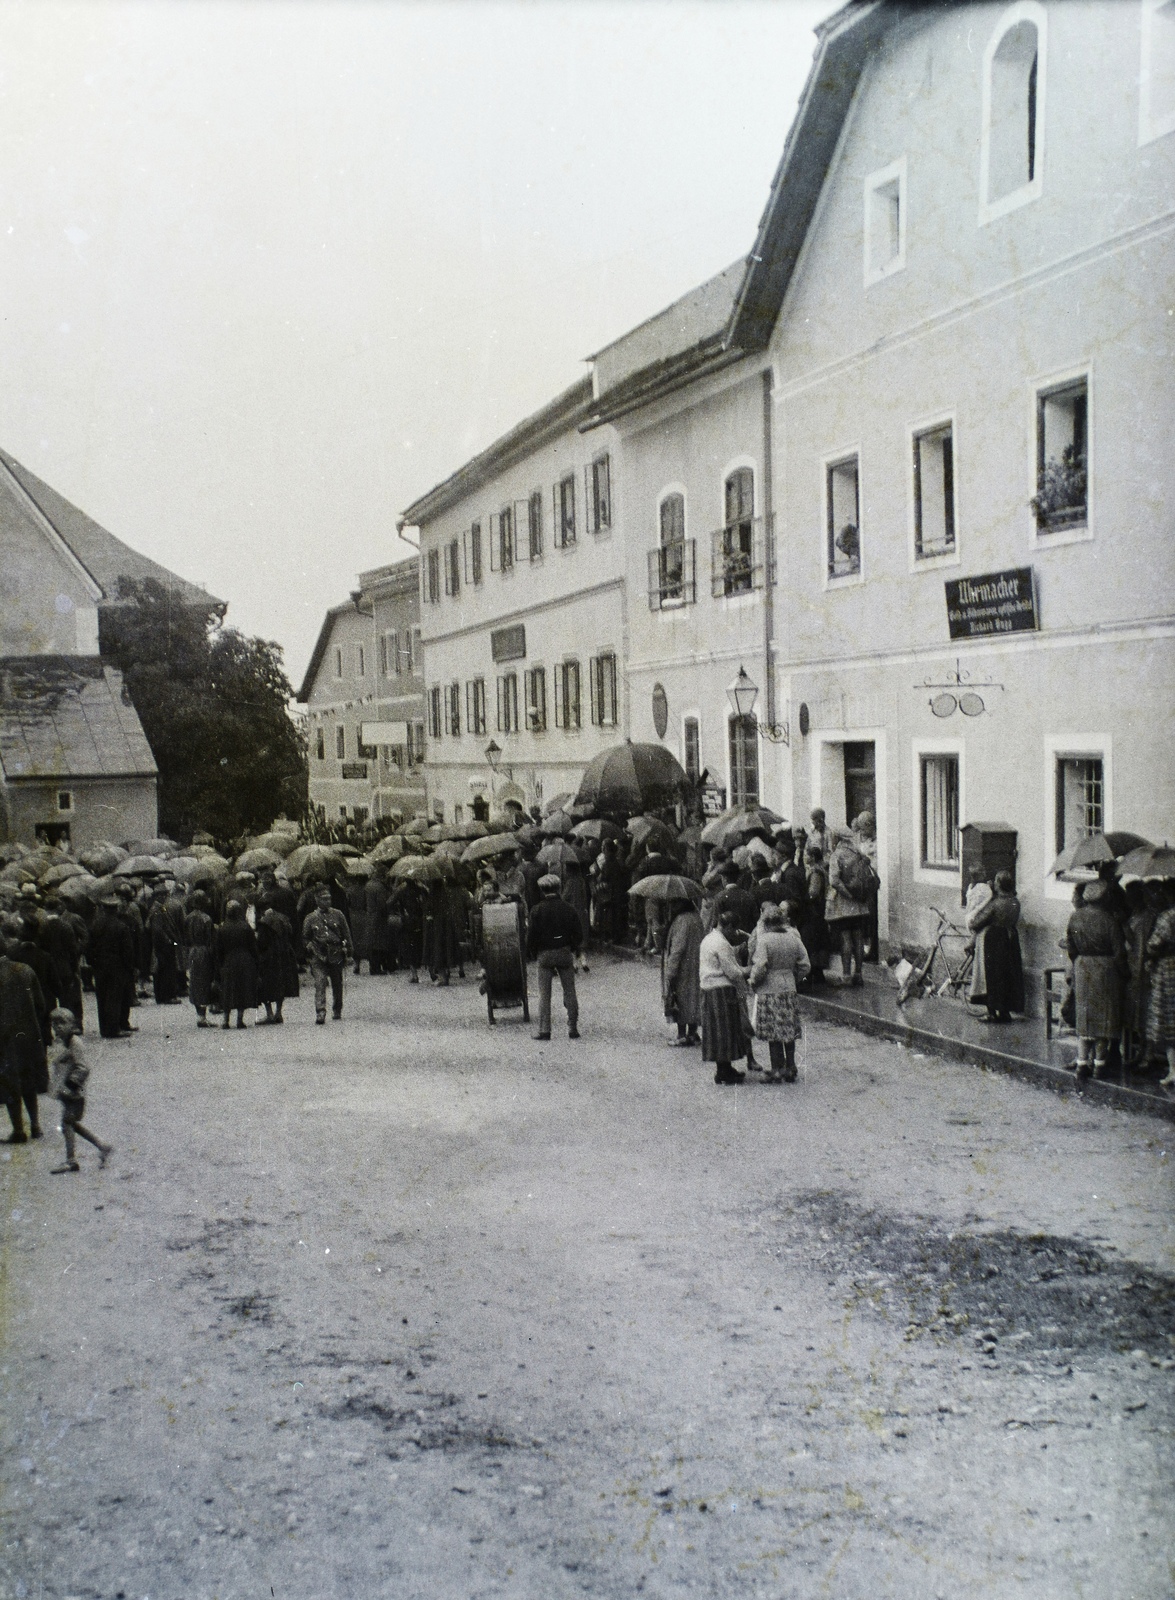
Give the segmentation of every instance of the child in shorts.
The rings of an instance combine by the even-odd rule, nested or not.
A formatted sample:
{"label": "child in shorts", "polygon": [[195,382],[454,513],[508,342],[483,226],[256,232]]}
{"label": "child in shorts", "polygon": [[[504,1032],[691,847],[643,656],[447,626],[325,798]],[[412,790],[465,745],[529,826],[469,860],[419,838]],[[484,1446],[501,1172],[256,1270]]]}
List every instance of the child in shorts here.
{"label": "child in shorts", "polygon": [[61,1104],[61,1126],[66,1148],[66,1163],[51,1170],[54,1175],[80,1171],[76,1153],[75,1136],[80,1136],[95,1146],[99,1154],[100,1165],[104,1166],[113,1149],[84,1126],[82,1120],[85,1110],[85,1087],[90,1070],[86,1060],[78,1021],[73,1012],[63,1007],[57,1007],[49,1014],[54,1037],[50,1050],[51,1091]]}

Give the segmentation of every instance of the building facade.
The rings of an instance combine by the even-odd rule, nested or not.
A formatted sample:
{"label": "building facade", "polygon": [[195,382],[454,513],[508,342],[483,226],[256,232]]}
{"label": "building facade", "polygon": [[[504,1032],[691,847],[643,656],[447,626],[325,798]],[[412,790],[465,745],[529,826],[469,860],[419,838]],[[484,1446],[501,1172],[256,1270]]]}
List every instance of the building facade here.
{"label": "building facade", "polygon": [[395,813],[406,819],[425,809],[424,752],[424,696],[417,559],[408,559],[361,574],[351,599],[328,610],[297,698],[306,706],[310,800],[330,822],[348,821],[357,825]]}
{"label": "building facade", "polygon": [[613,431],[580,432],[593,398],[589,380],[577,384],[407,509],[404,520],[420,530],[421,634],[427,683],[425,721],[431,814],[453,822],[513,800],[529,807],[577,787],[585,766],[595,753],[625,739],[629,725],[624,683],[626,639],[623,512]]}

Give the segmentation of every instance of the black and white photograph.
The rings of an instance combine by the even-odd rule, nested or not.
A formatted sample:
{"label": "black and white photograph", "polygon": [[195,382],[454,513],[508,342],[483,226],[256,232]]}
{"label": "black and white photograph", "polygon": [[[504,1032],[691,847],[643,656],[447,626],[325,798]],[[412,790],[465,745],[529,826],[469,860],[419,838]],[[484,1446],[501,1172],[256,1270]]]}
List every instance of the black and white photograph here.
{"label": "black and white photograph", "polygon": [[0,0],[0,1512],[0,1600],[1175,1600],[1175,0]]}

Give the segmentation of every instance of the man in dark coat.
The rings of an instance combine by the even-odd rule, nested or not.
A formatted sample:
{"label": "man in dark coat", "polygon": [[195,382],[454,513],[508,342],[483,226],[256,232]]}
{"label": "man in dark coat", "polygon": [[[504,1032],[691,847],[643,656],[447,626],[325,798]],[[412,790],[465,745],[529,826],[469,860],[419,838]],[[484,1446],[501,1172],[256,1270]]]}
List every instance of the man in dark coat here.
{"label": "man in dark coat", "polygon": [[758,921],[759,903],[752,890],[744,886],[739,869],[732,860],[723,864],[722,875],[724,887],[715,899],[715,921],[719,922],[725,914],[731,915],[738,929],[744,936],[748,936]]}
{"label": "man in dark coat", "polygon": [[26,1143],[21,1101],[29,1113],[32,1138],[41,1136],[37,1095],[48,1091],[47,1062],[43,1026],[49,1010],[35,974],[27,965],[15,961],[6,953],[0,953],[0,1096],[6,1104],[12,1127],[7,1143]]}
{"label": "man in dark coat", "polygon": [[74,919],[67,920],[61,913],[59,902],[54,898],[46,901],[45,913],[41,919],[36,940],[49,959],[52,966],[57,1003],[72,1011],[81,1029],[83,1019],[83,1006],[80,961],[81,948],[73,923]]}
{"label": "man in dark coat", "polygon": [[133,1031],[129,1024],[129,1011],[134,992],[136,964],[136,942],[133,928],[120,913],[113,897],[100,904],[90,931],[89,962],[93,974],[101,1037],[116,1038]]}
{"label": "man in dark coat", "polygon": [[574,966],[575,956],[583,944],[582,927],[578,913],[560,897],[561,885],[557,876],[548,875],[539,880],[542,898],[529,919],[527,939],[527,956],[536,959],[538,968],[540,1008],[538,1040],[549,1040],[551,1027],[551,990],[555,972],[560,977],[568,1020],[569,1039],[578,1039],[578,1006]]}
{"label": "man in dark coat", "polygon": [[367,881],[365,888],[365,906],[369,968],[371,975],[384,975],[388,969],[388,953],[389,945],[387,919],[388,915],[388,890],[382,871],[376,869]]}

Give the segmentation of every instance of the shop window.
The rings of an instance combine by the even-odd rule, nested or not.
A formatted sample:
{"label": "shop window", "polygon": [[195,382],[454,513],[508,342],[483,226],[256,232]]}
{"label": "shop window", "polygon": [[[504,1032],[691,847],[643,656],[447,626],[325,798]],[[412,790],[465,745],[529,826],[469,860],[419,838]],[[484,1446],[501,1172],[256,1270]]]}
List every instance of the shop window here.
{"label": "shop window", "polygon": [[1039,533],[1047,533],[1086,525],[1088,509],[1088,378],[1082,378],[1038,392],[1036,408],[1036,440],[1037,492],[1031,502]]}
{"label": "shop window", "polygon": [[592,724],[601,727],[615,727],[617,723],[617,660],[614,653],[606,652],[590,660],[589,667],[589,678]]}
{"label": "shop window", "polygon": [[527,520],[529,559],[532,561],[541,559],[543,551],[543,497],[541,491],[537,490],[531,494],[527,503]]}
{"label": "shop window", "polygon": [[477,735],[484,734],[486,730],[486,690],[484,678],[478,677],[466,683],[466,725],[470,734]]}
{"label": "shop window", "polygon": [[497,677],[497,731],[504,734],[517,733],[519,729],[518,677],[516,673],[511,672]]}
{"label": "shop window", "polygon": [[566,548],[576,543],[576,483],[574,474],[567,474],[559,481],[555,491],[556,512],[555,527],[556,542],[560,548]]}
{"label": "shop window", "polygon": [[827,576],[832,579],[858,575],[861,570],[861,543],[858,457],[854,454],[828,465],[826,469],[826,552]]}
{"label": "shop window", "polygon": [[904,268],[906,261],[906,161],[902,159],[865,179],[864,204],[864,278],[866,285],[872,284]]}
{"label": "shop window", "polygon": [[913,437],[913,481],[915,554],[918,559],[928,559],[955,551],[955,486],[953,432],[952,424],[946,424],[917,433]]}
{"label": "shop window", "polygon": [[345,727],[342,723],[336,726],[336,758],[343,761],[346,757],[346,742]]}
{"label": "shop window", "polygon": [[953,868],[959,866],[959,821],[960,787],[959,758],[957,754],[923,755],[920,759],[921,783],[921,863],[923,867]]}
{"label": "shop window", "polygon": [[445,559],[445,592],[447,596],[457,596],[460,591],[461,548],[459,539],[453,539],[446,544]]}
{"label": "shop window", "polygon": [[606,453],[594,459],[585,470],[587,508],[589,531],[596,533],[608,532],[612,526],[612,511],[610,473],[610,458]]}
{"label": "shop window", "polygon": [[1145,143],[1175,131],[1175,0],[1142,0],[1139,143]]}
{"label": "shop window", "polygon": [[753,717],[730,717],[729,722],[730,798],[731,806],[756,805],[759,800],[759,768],[757,723]]}
{"label": "shop window", "polygon": [[579,730],[581,723],[580,667],[578,660],[567,660],[555,667],[555,718],[557,727],[568,730]]}
{"label": "shop window", "polygon": [[526,717],[528,729],[532,732],[541,732],[547,729],[547,697],[545,668],[538,666],[529,670],[526,674]]}
{"label": "shop window", "polygon": [[1103,759],[1099,756],[1057,757],[1055,773],[1055,853],[1059,854],[1065,847],[1104,830],[1105,799]]}
{"label": "shop window", "polygon": [[1044,9],[1032,0],[1023,0],[1006,12],[985,53],[981,155],[981,193],[987,219],[1011,209],[1039,193],[1043,75]]}
{"label": "shop window", "polygon": [[700,728],[698,718],[686,717],[683,724],[683,766],[690,783],[697,783],[701,775],[700,740]]}

